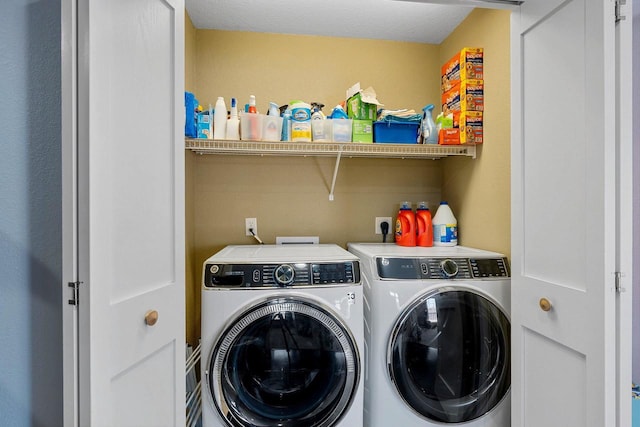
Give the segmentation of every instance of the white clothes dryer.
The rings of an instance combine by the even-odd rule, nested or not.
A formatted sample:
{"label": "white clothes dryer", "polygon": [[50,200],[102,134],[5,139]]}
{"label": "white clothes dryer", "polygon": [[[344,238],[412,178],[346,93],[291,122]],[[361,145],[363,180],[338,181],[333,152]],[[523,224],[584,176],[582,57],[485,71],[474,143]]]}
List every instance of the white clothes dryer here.
{"label": "white clothes dryer", "polygon": [[469,427],[510,427],[510,273],[507,259],[502,254],[463,247],[404,247],[393,244],[348,244],[348,249],[361,259],[365,304],[365,376],[364,425],[368,427],[431,427],[449,425]]}
{"label": "white clothes dryer", "polygon": [[287,426],[292,427],[357,427],[363,425],[363,310],[359,258],[336,245],[311,245],[270,245],[228,246],[204,262],[202,293],[202,373],[203,427]]}

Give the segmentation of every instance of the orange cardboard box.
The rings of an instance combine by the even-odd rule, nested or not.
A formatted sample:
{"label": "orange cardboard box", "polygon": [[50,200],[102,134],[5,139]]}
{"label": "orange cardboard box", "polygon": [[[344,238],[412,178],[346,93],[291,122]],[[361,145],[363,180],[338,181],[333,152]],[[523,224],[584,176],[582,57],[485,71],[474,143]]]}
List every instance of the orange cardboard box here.
{"label": "orange cardboard box", "polygon": [[442,110],[445,115],[450,112],[459,111],[484,111],[484,80],[466,80],[461,82],[449,90],[443,93],[441,97]]}
{"label": "orange cardboard box", "polygon": [[460,128],[448,128],[446,129],[440,129],[438,136],[438,145],[460,145]]}
{"label": "orange cardboard box", "polygon": [[467,47],[462,49],[441,67],[441,73],[442,93],[449,90],[460,82],[469,79],[483,80],[483,48],[471,48]]}
{"label": "orange cardboard box", "polygon": [[483,143],[483,112],[475,111],[468,111],[466,112],[461,112],[459,116],[460,144],[479,144]]}
{"label": "orange cardboard box", "polygon": [[467,112],[458,112],[454,113],[454,128],[440,129],[438,136],[438,144],[443,145],[476,144],[483,144],[483,112],[469,111]]}

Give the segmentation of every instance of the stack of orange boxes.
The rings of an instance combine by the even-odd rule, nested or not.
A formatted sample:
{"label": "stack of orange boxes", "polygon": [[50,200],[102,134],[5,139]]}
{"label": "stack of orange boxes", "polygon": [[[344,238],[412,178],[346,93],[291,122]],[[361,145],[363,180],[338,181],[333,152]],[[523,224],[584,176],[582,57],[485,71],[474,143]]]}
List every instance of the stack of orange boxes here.
{"label": "stack of orange boxes", "polygon": [[483,142],[484,83],[483,76],[483,48],[464,48],[442,66],[441,70],[442,94],[441,98],[442,110],[445,116],[453,112],[453,129],[440,129],[438,143],[445,145],[465,144],[469,143],[476,144]]}

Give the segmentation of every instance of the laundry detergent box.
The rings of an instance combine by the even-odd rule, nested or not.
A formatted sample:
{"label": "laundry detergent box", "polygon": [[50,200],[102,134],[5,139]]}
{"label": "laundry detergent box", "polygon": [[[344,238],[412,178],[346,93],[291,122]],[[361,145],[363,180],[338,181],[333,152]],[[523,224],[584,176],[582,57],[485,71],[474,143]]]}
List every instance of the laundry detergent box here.
{"label": "laundry detergent box", "polygon": [[438,144],[443,145],[476,144],[483,144],[483,112],[471,111],[465,112],[454,112],[453,115],[454,128],[450,128],[440,129],[438,136]]}
{"label": "laundry detergent box", "polygon": [[449,90],[443,93],[441,97],[442,106],[442,110],[445,115],[454,111],[484,111],[484,80],[473,80],[465,80],[460,82]]}
{"label": "laundry detergent box", "polygon": [[213,138],[212,130],[212,126],[210,116],[207,111],[207,113],[197,113],[197,138],[205,139],[209,139]]}
{"label": "laundry detergent box", "polygon": [[442,92],[446,92],[461,81],[472,79],[482,80],[484,78],[483,71],[483,59],[484,53],[483,48],[475,48],[465,47],[458,52],[448,61],[441,67],[441,72]]}
{"label": "laundry detergent box", "polygon": [[376,119],[377,112],[377,108],[376,104],[367,103],[363,101],[361,93],[357,93],[348,99],[346,103],[347,109],[347,114],[348,118],[352,119],[363,120],[370,120],[372,121]]}
{"label": "laundry detergent box", "polygon": [[354,119],[353,123],[352,142],[358,142],[373,143],[373,120],[360,120]]}
{"label": "laundry detergent box", "polygon": [[[477,111],[467,111],[459,113],[458,124],[459,122],[460,136],[460,144],[483,144],[483,112]],[[454,117],[454,122],[456,121]]]}
{"label": "laundry detergent box", "polygon": [[438,135],[438,145],[460,145],[460,128],[447,128],[445,129],[440,129]]}

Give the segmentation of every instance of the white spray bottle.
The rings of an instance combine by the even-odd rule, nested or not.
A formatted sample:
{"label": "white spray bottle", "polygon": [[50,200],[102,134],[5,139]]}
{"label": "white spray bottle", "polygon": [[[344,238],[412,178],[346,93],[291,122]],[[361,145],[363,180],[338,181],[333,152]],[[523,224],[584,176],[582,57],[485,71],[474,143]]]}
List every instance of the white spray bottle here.
{"label": "white spray bottle", "polygon": [[227,121],[226,132],[226,140],[239,140],[240,138],[239,131],[239,127],[240,123],[238,118],[237,103],[236,98],[231,98],[231,108],[230,117]]}

